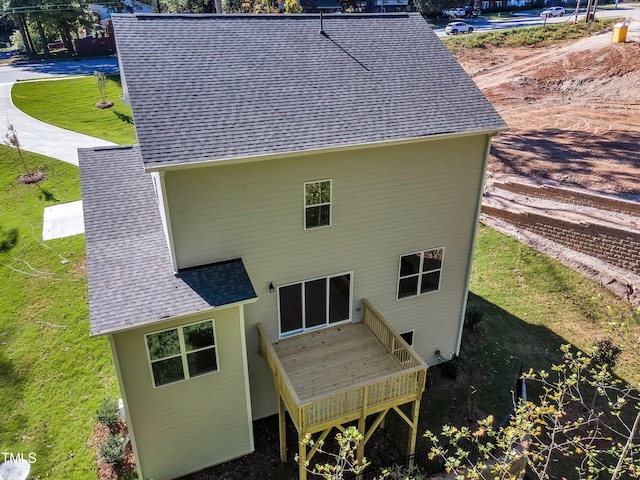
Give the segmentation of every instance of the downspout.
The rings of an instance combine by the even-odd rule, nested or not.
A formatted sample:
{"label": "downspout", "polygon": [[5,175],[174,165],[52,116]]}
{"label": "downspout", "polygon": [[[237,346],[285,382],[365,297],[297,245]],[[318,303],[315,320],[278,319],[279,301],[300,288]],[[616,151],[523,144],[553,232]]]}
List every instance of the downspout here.
{"label": "downspout", "polygon": [[475,218],[475,226],[473,230],[469,252],[469,257],[467,261],[468,269],[465,284],[465,294],[463,297],[460,322],[459,323],[459,329],[454,354],[459,357],[461,342],[463,333],[469,288],[472,268],[472,264],[475,247],[475,243],[477,236],[479,217],[482,203],[483,193],[486,175],[486,171],[490,154],[491,140],[493,135],[488,134],[486,140],[485,155],[482,168],[482,175],[479,186],[479,193],[477,199]]}

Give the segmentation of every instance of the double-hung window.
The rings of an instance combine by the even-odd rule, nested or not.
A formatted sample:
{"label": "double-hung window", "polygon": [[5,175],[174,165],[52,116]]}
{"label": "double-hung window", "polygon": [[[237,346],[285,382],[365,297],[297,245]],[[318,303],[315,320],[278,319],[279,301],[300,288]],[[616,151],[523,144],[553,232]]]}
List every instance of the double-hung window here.
{"label": "double-hung window", "polygon": [[331,225],[331,189],[332,183],[330,179],[304,183],[304,191],[305,229],[309,229],[319,227]]}
{"label": "double-hung window", "polygon": [[218,370],[218,362],[213,319],[144,335],[154,383],[156,387],[194,377]]}
{"label": "double-hung window", "polygon": [[336,275],[304,281],[278,287],[278,303],[280,335],[282,337],[324,327],[341,322],[351,320],[352,302],[352,273],[342,273]]}
{"label": "double-hung window", "polygon": [[444,248],[438,248],[409,254],[400,256],[398,281],[397,298],[398,299],[420,295],[439,290],[442,267]]}

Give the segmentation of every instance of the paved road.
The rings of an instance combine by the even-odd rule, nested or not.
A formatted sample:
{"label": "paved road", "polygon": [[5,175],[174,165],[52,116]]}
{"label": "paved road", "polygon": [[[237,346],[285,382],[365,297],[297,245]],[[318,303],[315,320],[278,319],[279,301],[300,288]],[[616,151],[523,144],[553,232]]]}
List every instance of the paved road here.
{"label": "paved road", "polygon": [[[543,20],[538,16],[542,10],[532,10],[534,11],[517,12],[514,17],[501,18],[489,20],[483,18],[469,19],[459,19],[473,26],[474,32],[480,33],[498,30],[531,26],[543,24]],[[620,5],[618,9],[599,10],[596,14],[596,18],[623,17],[640,17],[640,9],[625,5]],[[547,24],[573,21],[572,11],[568,10],[564,17],[555,17],[547,19]],[[441,37],[446,35],[443,26],[433,28],[437,35]],[[582,8],[578,18],[583,20],[586,15]]]}
{"label": "paved road", "polygon": [[11,89],[17,80],[52,78],[52,88],[56,88],[54,79],[71,75],[90,75],[96,70],[109,73],[118,71],[117,58],[101,58],[99,59],[85,59],[77,61],[47,61],[27,63],[16,66],[0,65],[0,123],[0,136],[3,140],[6,129],[6,122],[11,122],[15,128],[22,146],[25,150],[49,156],[76,165],[78,164],[77,148],[87,148],[97,146],[115,145],[110,142],[67,130],[44,123],[25,114],[16,108],[11,101]]}
{"label": "paved road", "polygon": [[0,65],[0,83],[13,82],[22,80],[57,77],[72,75],[90,75],[96,70],[108,73],[117,73],[119,68],[116,57],[102,57],[100,58],[75,59],[60,61],[55,61],[47,60],[24,63],[17,65]]}

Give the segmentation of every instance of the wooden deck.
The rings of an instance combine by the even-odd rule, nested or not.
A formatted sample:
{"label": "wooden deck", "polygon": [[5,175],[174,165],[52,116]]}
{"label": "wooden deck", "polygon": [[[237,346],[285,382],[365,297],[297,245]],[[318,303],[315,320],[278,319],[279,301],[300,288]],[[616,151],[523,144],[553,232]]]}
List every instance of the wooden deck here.
{"label": "wooden deck", "polygon": [[[392,408],[411,427],[407,453],[414,454],[420,400],[425,384],[427,366],[368,301],[363,300],[363,315],[361,323],[344,324],[284,339],[272,344],[267,341],[262,328],[258,323],[259,351],[266,361],[272,374],[279,398],[281,460],[286,461],[286,449],[284,421],[284,410],[288,411],[301,440],[308,434],[322,432],[320,439],[324,440],[332,428],[342,429],[344,424],[358,419],[358,428],[365,438],[358,447],[358,459],[362,458],[364,445]],[[302,465],[313,456],[317,447],[311,449],[308,458],[306,449],[300,441],[300,479],[306,478],[306,472]],[[407,403],[413,403],[412,413],[408,416],[397,407]],[[379,414],[371,427],[365,433],[366,419],[371,414]]]}
{"label": "wooden deck", "polygon": [[349,323],[282,340],[272,345],[301,403],[307,403],[315,398],[352,388],[358,384],[370,382],[388,374],[401,372],[403,368],[363,323]]}

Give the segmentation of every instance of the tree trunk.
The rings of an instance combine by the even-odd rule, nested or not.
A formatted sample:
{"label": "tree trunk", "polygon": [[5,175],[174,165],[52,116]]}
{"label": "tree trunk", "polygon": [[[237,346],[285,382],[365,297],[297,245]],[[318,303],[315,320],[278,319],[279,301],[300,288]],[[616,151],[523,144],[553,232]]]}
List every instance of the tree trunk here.
{"label": "tree trunk", "polygon": [[39,18],[37,20],[37,27],[41,40],[43,46],[44,52],[45,55],[49,57],[50,53],[47,43],[47,41],[43,26]]}
{"label": "tree trunk", "polygon": [[23,39],[24,47],[26,52],[28,56],[34,56],[35,53],[32,44],[28,31],[28,28],[23,14],[18,14],[17,18],[20,32]]}
{"label": "tree trunk", "polygon": [[[586,16],[585,23],[589,23],[590,19],[590,14],[592,2],[592,0],[588,0],[587,3],[586,12]],[[580,3],[579,1],[578,4]]]}
{"label": "tree trunk", "polygon": [[221,14],[225,12],[223,12],[222,4],[222,0],[215,0],[215,6],[216,12],[217,14]]}
{"label": "tree trunk", "polygon": [[60,28],[61,36],[66,46],[68,52],[71,53],[75,53],[75,51],[71,35],[69,29],[65,26],[61,26]]}

